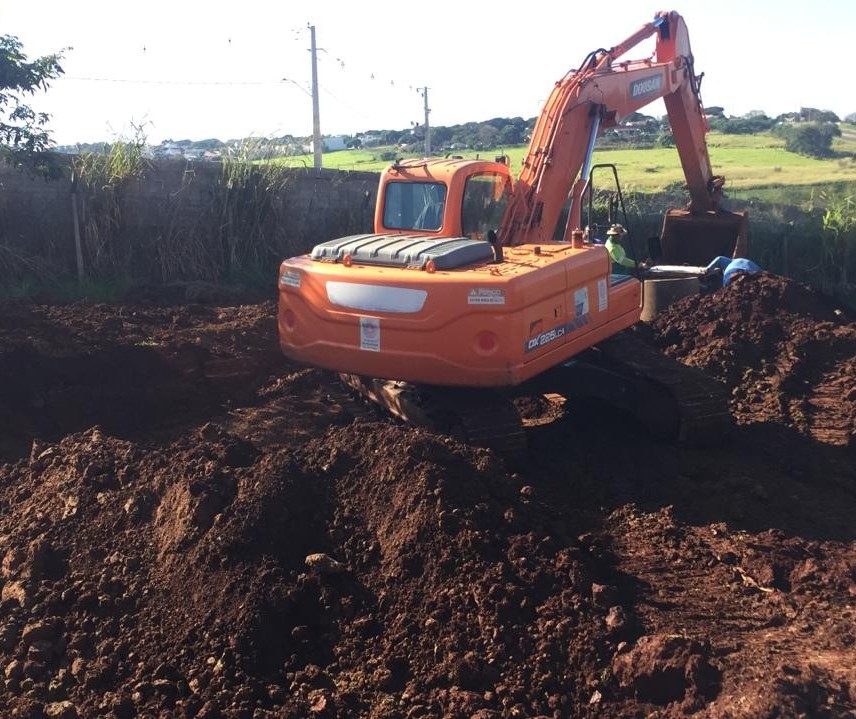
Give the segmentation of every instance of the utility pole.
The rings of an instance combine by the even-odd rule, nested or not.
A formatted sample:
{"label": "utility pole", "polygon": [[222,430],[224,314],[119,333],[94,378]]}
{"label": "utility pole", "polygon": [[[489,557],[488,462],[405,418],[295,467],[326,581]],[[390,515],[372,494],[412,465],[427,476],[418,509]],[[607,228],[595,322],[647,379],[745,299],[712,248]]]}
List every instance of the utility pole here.
{"label": "utility pole", "polygon": [[428,104],[428,87],[426,86],[422,88],[422,93],[424,101],[424,117],[425,139],[425,156],[430,158],[431,152],[431,144],[430,131],[429,116],[430,110]]}
{"label": "utility pole", "polygon": [[311,40],[311,62],[312,84],[313,122],[313,142],[314,168],[319,170],[322,166],[322,143],[320,125],[319,95],[317,65],[317,54],[315,30],[315,25],[309,25]]}

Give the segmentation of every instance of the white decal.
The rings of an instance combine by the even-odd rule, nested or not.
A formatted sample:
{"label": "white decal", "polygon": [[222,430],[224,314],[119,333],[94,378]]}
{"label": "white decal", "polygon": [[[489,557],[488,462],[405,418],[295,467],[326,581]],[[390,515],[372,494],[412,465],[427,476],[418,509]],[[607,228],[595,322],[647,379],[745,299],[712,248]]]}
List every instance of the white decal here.
{"label": "white decal", "polygon": [[340,306],[364,311],[406,313],[419,312],[423,307],[428,293],[424,290],[387,286],[347,282],[327,281],[326,286],[328,298],[331,303]]}
{"label": "white decal", "polygon": [[541,320],[532,323],[530,327],[530,336],[526,341],[524,347],[524,352],[530,352],[560,339],[566,335],[576,331],[590,323],[590,315],[584,315],[545,332],[540,332]]}
{"label": "white decal", "polygon": [[360,346],[362,350],[380,352],[380,320],[376,318],[360,317]]}
{"label": "white decal", "polygon": [[642,79],[631,84],[631,98],[636,98],[645,96],[660,90],[662,86],[663,79],[661,75],[655,75]]}
{"label": "white decal", "polygon": [[607,283],[606,279],[598,279],[598,309],[600,313],[608,309],[608,298]]}
{"label": "white decal", "polygon": [[584,287],[574,291],[574,317],[580,317],[589,313],[589,306],[588,289]]}
{"label": "white decal", "polygon": [[282,273],[280,281],[282,285],[298,288],[301,286],[301,274],[297,271],[287,270]]}
{"label": "white decal", "polygon": [[561,326],[527,339],[526,351],[527,352],[552,342],[563,337],[566,333],[566,326]]}
{"label": "white decal", "polygon": [[469,290],[468,297],[468,305],[505,305],[505,297],[504,290],[497,288],[474,288]]}

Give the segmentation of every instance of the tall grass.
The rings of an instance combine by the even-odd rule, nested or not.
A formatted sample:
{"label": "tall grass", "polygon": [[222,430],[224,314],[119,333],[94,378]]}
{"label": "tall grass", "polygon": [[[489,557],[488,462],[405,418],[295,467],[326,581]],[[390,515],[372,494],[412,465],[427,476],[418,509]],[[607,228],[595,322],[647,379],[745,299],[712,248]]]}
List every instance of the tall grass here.
{"label": "tall grass", "polygon": [[822,233],[818,239],[817,248],[820,259],[814,267],[809,268],[809,272],[816,274],[815,283],[831,294],[849,298],[854,297],[854,288],[852,279],[856,273],[856,200],[853,195],[845,195],[822,191],[813,196],[809,211],[820,217]]}
{"label": "tall grass", "polygon": [[[245,142],[230,153],[221,163],[196,165],[182,160],[154,163],[144,159],[145,138],[140,132],[134,139],[114,142],[107,155],[86,153],[74,161],[86,277],[97,280],[110,278],[160,284],[199,282],[220,283],[263,283],[273,289],[278,262],[285,256],[307,251],[315,242],[343,233],[372,229],[365,224],[372,212],[348,202],[331,202],[328,187],[317,193],[322,200],[315,208],[315,194],[303,205],[291,197],[299,173],[313,181],[308,171],[299,171],[276,164],[257,161],[265,145],[254,141]],[[337,179],[316,173],[315,183],[336,183]]]}
{"label": "tall grass", "polygon": [[226,279],[233,279],[237,274],[252,275],[274,256],[287,229],[280,222],[283,206],[281,201],[288,193],[292,175],[283,166],[255,162],[259,149],[251,144],[245,144],[223,161],[221,178],[214,201],[214,208],[217,218],[217,232],[222,272]]}
{"label": "tall grass", "polygon": [[83,153],[73,160],[73,183],[76,188],[75,201],[79,203],[79,223],[86,274],[96,278],[116,273],[117,269],[127,270],[131,254],[131,248],[122,231],[123,221],[123,201],[129,186],[141,179],[147,167],[144,152],[146,144],[142,128],[135,127],[135,138],[118,140],[112,144],[108,153]]}

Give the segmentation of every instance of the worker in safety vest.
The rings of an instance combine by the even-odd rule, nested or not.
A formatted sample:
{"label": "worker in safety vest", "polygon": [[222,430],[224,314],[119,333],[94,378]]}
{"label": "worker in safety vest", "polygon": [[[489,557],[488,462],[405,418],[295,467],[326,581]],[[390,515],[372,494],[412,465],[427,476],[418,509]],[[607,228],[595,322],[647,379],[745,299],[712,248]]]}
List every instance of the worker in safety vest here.
{"label": "worker in safety vest", "polygon": [[628,257],[621,243],[622,239],[626,234],[626,230],[619,224],[613,224],[607,232],[607,239],[604,245],[608,252],[612,263],[611,273],[616,274],[630,274],[630,270],[637,266],[636,261]]}

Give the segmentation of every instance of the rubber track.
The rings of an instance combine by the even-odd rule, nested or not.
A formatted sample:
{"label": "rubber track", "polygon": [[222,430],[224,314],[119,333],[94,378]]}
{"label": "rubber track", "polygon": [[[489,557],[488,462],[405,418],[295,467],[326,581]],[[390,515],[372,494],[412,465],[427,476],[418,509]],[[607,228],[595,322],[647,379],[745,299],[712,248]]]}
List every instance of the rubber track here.
{"label": "rubber track", "polygon": [[407,423],[450,435],[469,444],[489,448],[507,459],[521,459],[525,453],[527,445],[523,422],[513,402],[502,393],[488,389],[454,388],[436,387],[357,377],[353,375],[340,375],[344,384],[372,402]]}
{"label": "rubber track", "polygon": [[444,391],[431,395],[431,406],[428,410],[429,415],[441,417],[452,415],[463,425],[466,442],[478,446],[489,448],[507,459],[521,459],[527,451],[527,441],[524,426],[520,415],[512,401],[500,393],[483,390],[460,394]]}
{"label": "rubber track", "polygon": [[679,414],[679,427],[677,439],[680,443],[689,446],[709,446],[722,442],[734,424],[729,410],[727,393],[725,385],[696,368],[681,363],[661,353],[630,333],[623,332],[600,344],[598,349],[609,363],[627,368],[641,379],[652,382],[671,396]]}
{"label": "rubber track", "polygon": [[354,420],[373,421],[378,421],[380,417],[377,411],[377,406],[358,393],[350,387],[340,383],[335,381],[336,390],[328,389],[328,396],[336,402],[342,409],[342,410]]}

